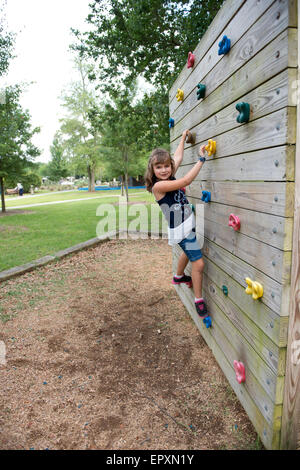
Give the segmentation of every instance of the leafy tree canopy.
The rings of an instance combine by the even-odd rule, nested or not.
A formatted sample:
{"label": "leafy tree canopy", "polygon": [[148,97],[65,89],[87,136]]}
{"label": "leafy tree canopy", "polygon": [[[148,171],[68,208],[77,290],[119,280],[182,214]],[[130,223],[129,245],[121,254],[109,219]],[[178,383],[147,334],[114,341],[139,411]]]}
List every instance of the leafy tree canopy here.
{"label": "leafy tree canopy", "polygon": [[195,48],[222,4],[223,0],[122,0],[94,0],[90,5],[91,11],[86,21],[91,25],[91,30],[83,33],[73,30],[80,43],[72,47],[79,50],[81,54],[90,57],[99,64],[99,70],[95,73],[91,73],[89,77],[102,79],[109,87],[113,86],[114,81],[122,77],[122,81],[128,84],[136,77],[140,75],[159,88],[164,87],[169,88],[186,62],[188,53]]}
{"label": "leafy tree canopy", "polygon": [[39,149],[33,144],[31,140],[34,135],[40,131],[38,127],[33,129],[30,122],[31,117],[27,110],[23,110],[19,102],[20,95],[23,90],[17,85],[9,87],[3,92],[4,102],[0,104],[0,127],[1,131],[0,136],[0,175],[13,174],[17,175],[41,153]]}
{"label": "leafy tree canopy", "polygon": [[0,1],[0,77],[6,73],[8,69],[10,59],[13,57],[13,51],[15,36],[13,33],[6,31],[5,18],[4,11],[6,2]]}

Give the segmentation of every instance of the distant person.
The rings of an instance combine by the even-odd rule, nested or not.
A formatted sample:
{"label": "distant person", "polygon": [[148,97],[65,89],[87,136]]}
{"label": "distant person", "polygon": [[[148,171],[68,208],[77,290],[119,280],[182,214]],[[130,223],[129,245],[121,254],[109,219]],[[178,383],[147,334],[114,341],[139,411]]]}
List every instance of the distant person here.
{"label": "distant person", "polygon": [[23,187],[21,183],[17,183],[17,187],[15,189],[19,190],[18,191],[19,196],[23,196],[24,191]]}

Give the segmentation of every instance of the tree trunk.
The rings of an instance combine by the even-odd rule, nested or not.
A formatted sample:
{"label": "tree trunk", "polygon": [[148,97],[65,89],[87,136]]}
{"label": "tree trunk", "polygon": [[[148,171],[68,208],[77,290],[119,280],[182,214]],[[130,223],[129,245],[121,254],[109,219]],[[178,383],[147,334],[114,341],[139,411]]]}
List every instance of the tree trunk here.
{"label": "tree trunk", "polygon": [[88,192],[92,192],[95,191],[95,172],[94,168],[90,165],[89,164],[87,168],[88,174]]}
{"label": "tree trunk", "polygon": [[121,196],[124,196],[124,175],[121,175]]}
{"label": "tree trunk", "polygon": [[128,173],[126,170],[125,177],[125,188],[126,198],[127,204],[129,200],[128,189]]}
{"label": "tree trunk", "polygon": [[125,156],[125,188],[127,204],[129,202],[128,187],[128,154],[126,151]]}
{"label": "tree trunk", "polygon": [[6,212],[5,203],[5,199],[4,190],[5,192],[4,183],[4,179],[1,175],[0,177],[0,184],[1,196],[2,212]]}

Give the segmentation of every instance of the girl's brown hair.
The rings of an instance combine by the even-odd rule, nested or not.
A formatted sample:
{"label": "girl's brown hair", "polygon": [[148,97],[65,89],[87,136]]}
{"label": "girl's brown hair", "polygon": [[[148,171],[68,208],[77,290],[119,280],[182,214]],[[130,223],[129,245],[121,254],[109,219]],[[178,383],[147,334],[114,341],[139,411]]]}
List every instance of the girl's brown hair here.
{"label": "girl's brown hair", "polygon": [[174,161],[170,154],[167,150],[160,148],[155,148],[152,152],[149,158],[148,165],[145,175],[145,182],[147,191],[152,192],[152,189],[157,180],[154,171],[154,164],[159,163],[163,163],[169,161],[171,165],[172,171],[172,176],[174,176],[175,168]]}

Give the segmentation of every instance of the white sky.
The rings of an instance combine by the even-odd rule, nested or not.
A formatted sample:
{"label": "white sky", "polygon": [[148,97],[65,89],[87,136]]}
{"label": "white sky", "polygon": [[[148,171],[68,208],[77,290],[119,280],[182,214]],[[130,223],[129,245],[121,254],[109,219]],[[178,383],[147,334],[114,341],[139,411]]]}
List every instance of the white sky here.
{"label": "white sky", "polygon": [[52,143],[54,135],[59,126],[58,118],[63,117],[63,110],[60,106],[59,96],[68,83],[76,78],[73,66],[72,55],[67,49],[74,39],[70,31],[71,27],[81,30],[88,29],[85,20],[90,10],[88,6],[91,0],[7,0],[6,14],[7,30],[17,32],[15,51],[16,57],[10,64],[8,75],[1,78],[1,84],[14,84],[22,82],[36,82],[29,86],[28,91],[24,93],[21,101],[22,107],[30,111],[32,126],[41,126],[41,132],[34,137],[33,141],[43,152],[35,161],[49,162],[50,158],[50,152],[49,147]]}

